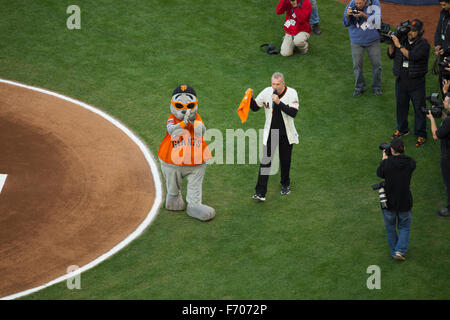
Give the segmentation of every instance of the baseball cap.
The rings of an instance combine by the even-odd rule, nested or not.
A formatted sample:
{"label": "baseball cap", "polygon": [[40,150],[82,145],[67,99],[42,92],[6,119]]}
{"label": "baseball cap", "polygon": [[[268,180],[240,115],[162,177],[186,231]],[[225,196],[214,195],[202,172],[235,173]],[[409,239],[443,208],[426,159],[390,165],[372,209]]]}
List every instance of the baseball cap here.
{"label": "baseball cap", "polygon": [[177,94],[184,93],[188,93],[194,95],[196,98],[196,93],[194,89],[190,86],[185,84],[181,85],[179,85],[179,86],[175,88],[172,94],[172,96],[176,95]]}
{"label": "baseball cap", "polygon": [[423,28],[423,23],[422,21],[418,19],[415,19],[411,21],[411,29],[414,31],[421,31]]}

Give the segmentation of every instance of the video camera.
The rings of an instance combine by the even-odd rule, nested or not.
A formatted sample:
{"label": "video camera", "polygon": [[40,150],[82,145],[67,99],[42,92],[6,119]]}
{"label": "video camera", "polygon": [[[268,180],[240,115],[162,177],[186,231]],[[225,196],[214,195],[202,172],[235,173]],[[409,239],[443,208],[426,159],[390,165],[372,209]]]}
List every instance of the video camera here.
{"label": "video camera", "polygon": [[385,181],[380,181],[382,182],[372,185],[372,189],[374,190],[378,190],[380,202],[381,209],[388,209],[387,201],[387,197],[384,187],[385,189]]}
{"label": "video camera", "polygon": [[421,110],[423,113],[428,114],[430,111],[434,118],[441,118],[444,107],[443,102],[439,100],[439,93],[433,93],[425,99],[430,102],[431,106],[431,108],[422,107]]}
{"label": "video camera", "polygon": [[378,30],[380,34],[380,42],[382,42],[388,44],[393,44],[392,37],[392,35],[395,35],[399,40],[400,44],[402,44],[402,45],[406,43],[408,39],[408,34],[411,29],[411,22],[408,20],[406,20],[402,22],[396,28],[395,32],[390,31],[390,25],[386,23],[382,22],[381,25],[380,29]]}

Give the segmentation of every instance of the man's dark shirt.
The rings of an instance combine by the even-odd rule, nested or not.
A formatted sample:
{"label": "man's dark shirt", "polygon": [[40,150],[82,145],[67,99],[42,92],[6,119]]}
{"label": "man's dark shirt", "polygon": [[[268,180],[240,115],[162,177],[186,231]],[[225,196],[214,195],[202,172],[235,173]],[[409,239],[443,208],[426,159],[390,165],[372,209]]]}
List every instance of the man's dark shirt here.
{"label": "man's dark shirt", "polygon": [[[410,90],[414,89],[425,82],[425,76],[428,71],[428,65],[430,46],[427,40],[423,38],[420,38],[410,44],[408,40],[404,45],[405,49],[408,50],[408,58],[406,58],[398,48],[395,48],[392,54],[389,54],[389,48],[388,53],[389,58],[394,59],[393,69],[393,73],[398,79],[400,86],[404,87]],[[403,67],[406,62],[409,67]]]}
{"label": "man's dark shirt", "polygon": [[[442,10],[440,14],[440,16],[436,29],[434,39],[434,45],[436,46],[440,45],[442,50],[443,49],[448,51],[450,48],[450,13],[446,10]],[[442,35],[444,35],[444,39],[442,39]]]}
{"label": "man's dark shirt", "polygon": [[[283,118],[282,117],[280,105],[283,104],[280,100],[280,104],[276,105],[274,101],[273,104],[273,110],[271,126],[270,130],[274,129],[278,129],[279,131],[279,135],[282,136],[287,136],[286,130]],[[280,99],[286,92],[287,88],[285,88],[284,91],[280,95],[275,92],[278,96]]]}
{"label": "man's dark shirt", "polygon": [[410,183],[412,174],[416,167],[416,162],[410,157],[403,154],[396,156],[390,156],[388,159],[382,160],[377,170],[377,175],[386,181],[385,189],[387,197],[388,211],[405,212],[411,210],[413,203],[412,195],[410,191]]}
{"label": "man's dark shirt", "polygon": [[446,116],[448,117],[443,121],[441,125],[436,132],[437,137],[440,139],[441,147],[441,157],[445,159],[450,160],[450,116]]}

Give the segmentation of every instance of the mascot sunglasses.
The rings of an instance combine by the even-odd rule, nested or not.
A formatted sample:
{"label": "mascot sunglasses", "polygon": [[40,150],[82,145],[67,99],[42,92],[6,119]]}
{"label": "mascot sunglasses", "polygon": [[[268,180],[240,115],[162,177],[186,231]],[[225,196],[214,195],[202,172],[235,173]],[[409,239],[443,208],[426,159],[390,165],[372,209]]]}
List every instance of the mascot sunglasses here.
{"label": "mascot sunglasses", "polygon": [[180,102],[176,102],[172,100],[171,103],[174,107],[180,110],[185,109],[192,109],[196,107],[198,102],[198,100],[193,102],[187,103],[185,104]]}

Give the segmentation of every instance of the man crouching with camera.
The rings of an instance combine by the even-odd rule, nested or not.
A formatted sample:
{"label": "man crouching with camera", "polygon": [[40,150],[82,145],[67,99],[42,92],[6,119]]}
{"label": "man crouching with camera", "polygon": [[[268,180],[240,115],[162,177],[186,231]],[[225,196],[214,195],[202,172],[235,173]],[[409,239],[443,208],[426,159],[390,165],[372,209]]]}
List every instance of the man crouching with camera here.
{"label": "man crouching with camera", "polygon": [[[445,217],[450,217],[450,119],[445,112],[442,112],[442,116],[441,116],[443,120],[440,127],[437,128],[435,119],[431,111],[428,111],[426,115],[430,121],[431,125],[431,131],[433,135],[433,139],[435,140],[439,139],[441,144],[441,159],[440,163],[441,167],[441,171],[447,195],[447,206],[438,212],[436,213],[440,216]],[[450,82],[444,80],[443,90],[445,94],[445,98],[443,102],[444,108],[448,111],[450,111],[450,93],[447,92],[450,85]]]}
{"label": "man crouching with camera", "polygon": [[394,138],[389,146],[388,150],[383,150],[382,160],[377,170],[377,175],[385,180],[385,188],[387,199],[387,209],[382,208],[383,215],[387,234],[387,239],[391,255],[394,259],[401,260],[405,260],[405,255],[408,249],[409,243],[410,226],[412,217],[412,209],[413,201],[410,189],[410,185],[412,174],[416,167],[416,163],[414,159],[404,154],[405,149],[403,141],[399,138]]}

